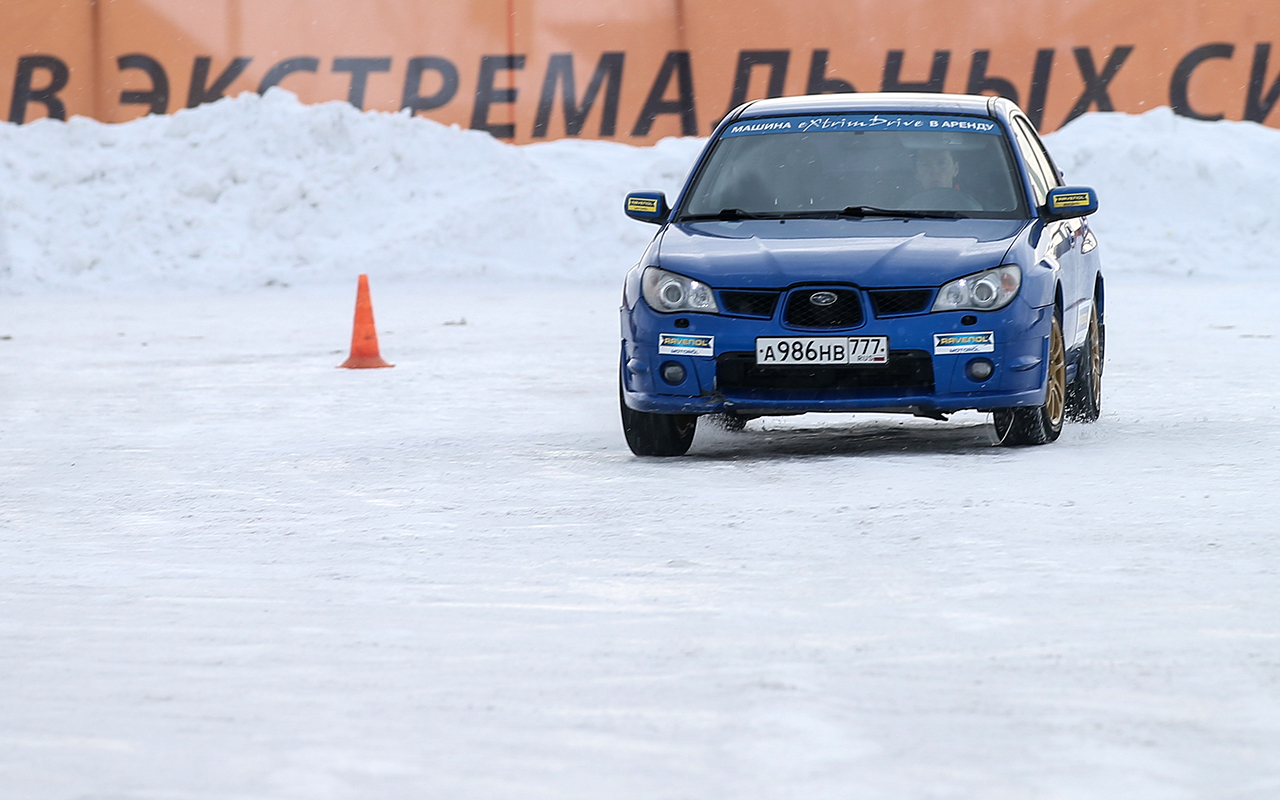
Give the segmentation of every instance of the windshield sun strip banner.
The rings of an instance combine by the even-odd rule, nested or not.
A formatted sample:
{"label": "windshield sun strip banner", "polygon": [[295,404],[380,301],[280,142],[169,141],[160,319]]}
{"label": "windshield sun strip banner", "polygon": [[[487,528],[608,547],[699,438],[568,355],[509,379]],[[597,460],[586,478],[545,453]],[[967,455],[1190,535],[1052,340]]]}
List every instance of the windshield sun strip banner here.
{"label": "windshield sun strip banner", "polygon": [[858,131],[883,131],[902,130],[1001,134],[1001,128],[990,118],[954,115],[905,114],[861,114],[807,115],[763,118],[742,120],[732,124],[723,132],[722,137],[771,134]]}

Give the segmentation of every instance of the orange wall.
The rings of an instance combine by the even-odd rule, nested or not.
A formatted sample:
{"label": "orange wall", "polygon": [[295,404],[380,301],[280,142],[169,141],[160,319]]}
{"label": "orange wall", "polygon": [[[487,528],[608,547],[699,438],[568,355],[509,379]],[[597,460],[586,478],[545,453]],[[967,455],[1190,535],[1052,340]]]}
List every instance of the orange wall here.
{"label": "orange wall", "polygon": [[[0,0],[0,108],[12,122],[66,112],[122,122],[153,110],[173,111],[226,94],[258,90],[272,69],[293,63],[278,83],[306,101],[349,100],[366,109],[396,110],[406,103],[406,83],[417,73],[418,114],[523,142],[574,135],[646,144],[666,135],[708,134],[735,98],[799,93],[848,84],[863,92],[898,86],[1013,93],[1048,132],[1082,109],[1138,112],[1166,104],[1186,114],[1280,124],[1280,6],[1275,0],[1173,0],[1157,6],[1132,0],[1061,0],[1053,5],[1009,0],[627,0],[369,0],[361,4],[316,0]],[[574,131],[567,131],[561,72],[571,59],[575,89],[570,111],[579,111],[598,64],[603,68],[594,102]],[[66,66],[66,85],[52,91],[58,63]],[[541,102],[548,87],[554,102]]]}
{"label": "orange wall", "polygon": [[[65,81],[65,86],[52,92],[48,103],[65,110],[67,114],[93,114],[95,88],[93,82],[94,41],[91,8],[88,2],[55,2],[51,0],[1,0],[0,7],[0,109],[4,119],[12,119],[15,111],[25,110],[27,119],[49,115],[47,107],[39,103],[16,110],[11,107],[12,96],[20,65],[27,61],[25,84],[37,94],[56,88],[55,82]],[[65,69],[65,75],[55,75],[58,69]]]}

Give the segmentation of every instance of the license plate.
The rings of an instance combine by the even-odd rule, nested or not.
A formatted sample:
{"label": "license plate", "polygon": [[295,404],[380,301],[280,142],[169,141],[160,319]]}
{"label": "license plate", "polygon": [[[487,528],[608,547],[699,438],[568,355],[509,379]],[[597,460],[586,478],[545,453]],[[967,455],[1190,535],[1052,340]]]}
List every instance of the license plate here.
{"label": "license plate", "polygon": [[758,365],[829,365],[848,364],[874,365],[887,363],[889,349],[888,336],[856,336],[852,337],[762,337],[756,339],[756,359]]}

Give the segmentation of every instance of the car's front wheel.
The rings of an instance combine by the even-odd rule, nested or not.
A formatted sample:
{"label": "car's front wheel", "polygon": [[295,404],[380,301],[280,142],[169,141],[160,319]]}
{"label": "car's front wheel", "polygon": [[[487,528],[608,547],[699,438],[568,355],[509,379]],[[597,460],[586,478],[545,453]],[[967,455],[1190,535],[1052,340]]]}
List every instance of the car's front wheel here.
{"label": "car's front wheel", "polygon": [[634,410],[628,407],[620,390],[620,406],[623,429],[626,440],[633,453],[639,456],[682,456],[689,450],[695,434],[697,415],[678,415],[653,413]]}
{"label": "car's front wheel", "polygon": [[1056,440],[1060,435],[1065,415],[1065,350],[1060,321],[1056,314],[1052,321],[1050,337],[1046,395],[1044,404],[1037,407],[1019,407],[993,410],[993,420],[1000,444],[1012,446],[1046,444]]}
{"label": "car's front wheel", "polygon": [[748,418],[731,411],[728,411],[712,415],[708,419],[716,424],[720,429],[730,432],[740,432],[744,430],[748,420]]}

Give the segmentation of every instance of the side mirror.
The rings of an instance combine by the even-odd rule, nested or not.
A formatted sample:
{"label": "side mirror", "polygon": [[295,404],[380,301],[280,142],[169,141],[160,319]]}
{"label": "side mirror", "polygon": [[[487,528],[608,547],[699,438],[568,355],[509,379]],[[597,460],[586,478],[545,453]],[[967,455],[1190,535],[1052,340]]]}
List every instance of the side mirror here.
{"label": "side mirror", "polygon": [[1049,191],[1046,203],[1046,215],[1052,219],[1063,219],[1087,216],[1097,211],[1098,205],[1098,198],[1096,193],[1092,188],[1084,187],[1057,187]]}
{"label": "side mirror", "polygon": [[662,224],[667,221],[670,211],[664,193],[651,191],[629,193],[626,197],[625,204],[625,212],[628,217],[641,221],[656,224]]}

